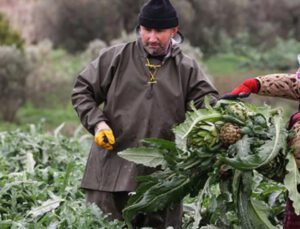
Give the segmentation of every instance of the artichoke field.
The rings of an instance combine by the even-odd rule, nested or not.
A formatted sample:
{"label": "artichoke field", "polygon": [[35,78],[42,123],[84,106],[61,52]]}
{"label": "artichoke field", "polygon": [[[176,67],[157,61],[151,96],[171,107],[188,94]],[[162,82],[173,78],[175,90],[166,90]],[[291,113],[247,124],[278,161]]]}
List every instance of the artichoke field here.
{"label": "artichoke field", "polygon": [[110,222],[106,216],[94,205],[86,206],[84,194],[80,188],[80,180],[82,176],[88,150],[89,141],[83,136],[79,135],[79,131],[75,133],[74,137],[67,137],[60,134],[62,126],[58,127],[53,134],[46,133],[40,125],[37,126],[31,125],[28,130],[17,130],[9,132],[0,132],[0,229],[23,229],[27,228],[50,229],[76,229],[81,228],[86,229],[95,228],[118,229],[123,226],[123,222]]}
{"label": "artichoke field", "polygon": [[[281,228],[284,205],[284,196],[287,191],[297,213],[300,214],[300,196],[297,190],[300,176],[293,155],[293,151],[287,147],[288,132],[285,127],[280,109],[272,109],[267,106],[258,107],[237,101],[220,100],[213,108],[207,102],[204,109],[194,109],[187,113],[185,122],[173,128],[175,142],[159,139],[144,139],[142,147],[128,149],[119,153],[121,157],[147,166],[157,168],[157,171],[149,176],[139,177],[139,187],[131,197],[123,213],[126,222],[129,229],[131,220],[140,212],[151,212],[160,210],[177,202],[184,201],[185,215],[182,228],[223,229],[236,229]],[[66,137],[60,134],[61,125],[52,134],[44,132],[42,127],[32,125],[26,130],[19,130],[7,132],[0,132],[0,228],[58,228],[125,228],[125,223],[116,221],[112,222],[94,205],[86,206],[83,193],[80,187],[80,180],[82,176],[90,142],[80,131],[75,132],[73,137]]]}

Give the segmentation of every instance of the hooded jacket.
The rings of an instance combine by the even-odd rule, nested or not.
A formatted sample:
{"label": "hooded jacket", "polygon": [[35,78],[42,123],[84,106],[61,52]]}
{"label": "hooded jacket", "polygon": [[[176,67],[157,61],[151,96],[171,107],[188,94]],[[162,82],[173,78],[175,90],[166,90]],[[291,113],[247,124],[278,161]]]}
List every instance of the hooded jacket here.
{"label": "hooded jacket", "polygon": [[[175,125],[184,121],[190,102],[194,101],[195,107],[200,108],[206,95],[210,97],[211,103],[215,102],[218,95],[216,90],[196,62],[182,53],[178,45],[173,45],[167,58],[163,60],[155,76],[156,84],[149,84],[150,76],[146,66],[147,54],[144,50],[140,40],[103,49],[98,58],[89,64],[78,76],[72,94],[72,102],[84,127],[93,135],[96,124],[102,121],[106,121],[113,131],[116,141],[113,151],[108,151],[92,143],[82,183],[82,188],[104,191],[133,191],[136,187],[136,176],[148,174],[154,170],[133,163],[119,157],[116,153],[129,147],[139,146],[141,140],[145,138],[161,138],[173,141],[174,137],[171,129]],[[98,108],[103,102],[103,109]]]}

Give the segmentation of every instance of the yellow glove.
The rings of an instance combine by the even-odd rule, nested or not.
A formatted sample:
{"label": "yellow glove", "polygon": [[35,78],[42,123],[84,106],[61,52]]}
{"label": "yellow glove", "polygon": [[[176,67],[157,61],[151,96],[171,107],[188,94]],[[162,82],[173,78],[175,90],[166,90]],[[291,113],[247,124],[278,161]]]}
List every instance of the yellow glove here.
{"label": "yellow glove", "polygon": [[99,146],[103,148],[108,150],[112,150],[115,143],[115,139],[112,131],[108,125],[103,121],[99,123],[96,128],[96,133],[94,139],[95,143]]}

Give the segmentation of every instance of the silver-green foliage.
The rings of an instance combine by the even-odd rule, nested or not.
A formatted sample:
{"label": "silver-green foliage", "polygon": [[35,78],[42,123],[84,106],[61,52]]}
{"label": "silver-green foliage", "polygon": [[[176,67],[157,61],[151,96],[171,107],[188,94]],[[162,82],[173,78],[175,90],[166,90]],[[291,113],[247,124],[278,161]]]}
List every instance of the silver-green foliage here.
{"label": "silver-green foliage", "polygon": [[69,138],[59,134],[60,127],[52,134],[43,132],[42,127],[31,125],[29,130],[24,131],[18,130],[10,132],[0,132],[0,228],[112,228],[120,228],[122,224],[116,221],[111,223],[104,214],[94,205],[86,206],[84,195],[80,187],[80,179],[83,173],[84,165],[86,158],[87,149],[85,141],[76,136]]}
{"label": "silver-green foliage", "polygon": [[84,57],[85,55],[87,59],[91,60],[96,59],[99,55],[99,54],[102,49],[107,47],[107,44],[103,41],[99,39],[96,39],[90,42],[89,43],[86,49],[83,53]]}
{"label": "silver-green foliage", "polygon": [[233,38],[228,36],[224,33],[222,33],[222,43],[221,41],[218,49],[220,54],[233,54],[239,56],[244,59],[241,62],[241,66],[249,68],[271,69],[285,71],[296,68],[298,66],[297,59],[297,55],[299,51],[300,47],[300,42],[294,38],[285,39],[277,37],[269,46],[265,45],[259,45],[255,46],[251,44],[250,34],[246,33],[239,33]]}
{"label": "silver-green foliage", "polygon": [[[133,196],[129,199],[128,205],[123,211],[125,219],[130,226],[130,221],[137,213],[156,211],[181,200],[188,195],[197,198],[194,214],[194,222],[192,228],[203,226],[213,225],[223,229],[240,228],[246,229],[265,228],[275,228],[280,225],[280,215],[283,210],[282,201],[283,194],[285,189],[294,191],[298,182],[295,178],[299,174],[287,148],[287,131],[284,127],[280,110],[274,110],[267,106],[260,107],[235,101],[220,100],[213,108],[207,103],[205,108],[187,113],[185,122],[174,128],[176,143],[160,139],[148,139],[144,140],[146,148],[132,148],[119,153],[120,156],[138,163],[153,167],[161,166],[162,169],[150,176],[139,178],[140,185]],[[208,122],[218,128],[228,122],[238,125],[241,130],[242,138],[232,145],[227,146],[215,140],[213,145],[207,144],[205,136],[201,135],[200,144],[190,145],[189,138],[195,129],[203,130],[202,126],[206,127]],[[275,160],[279,156],[285,158],[274,168],[269,168],[267,173],[262,168]],[[298,202],[293,205],[297,212],[299,202],[298,193],[292,192],[289,197]],[[279,177],[283,178],[286,172],[285,186],[270,180]],[[271,198],[270,190],[277,193],[270,202],[267,197]],[[233,112],[233,108],[243,108],[243,112]],[[287,164],[288,158],[293,165]],[[153,155],[147,154],[153,150]],[[208,130],[207,135],[212,139]],[[268,193],[264,193],[265,188]]]}
{"label": "silver-green foliage", "polygon": [[0,46],[0,103],[2,104],[0,107],[0,116],[3,120],[8,121],[13,121],[16,113],[20,106],[24,103],[26,94],[26,79],[28,75],[30,68],[29,62],[23,52],[13,46]]}

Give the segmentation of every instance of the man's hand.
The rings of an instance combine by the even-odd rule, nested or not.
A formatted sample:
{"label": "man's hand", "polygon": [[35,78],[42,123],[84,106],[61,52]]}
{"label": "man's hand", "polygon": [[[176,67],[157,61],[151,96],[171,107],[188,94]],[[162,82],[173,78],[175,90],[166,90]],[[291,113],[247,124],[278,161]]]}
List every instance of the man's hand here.
{"label": "man's hand", "polygon": [[103,121],[99,123],[98,123],[96,127],[95,135],[94,140],[97,145],[103,148],[108,150],[112,150],[115,143],[115,139],[112,131],[110,127]]}
{"label": "man's hand", "polygon": [[254,78],[251,78],[246,80],[241,84],[229,93],[224,95],[221,99],[234,99],[247,97],[252,93],[258,93],[260,86],[260,85],[258,80]]}

